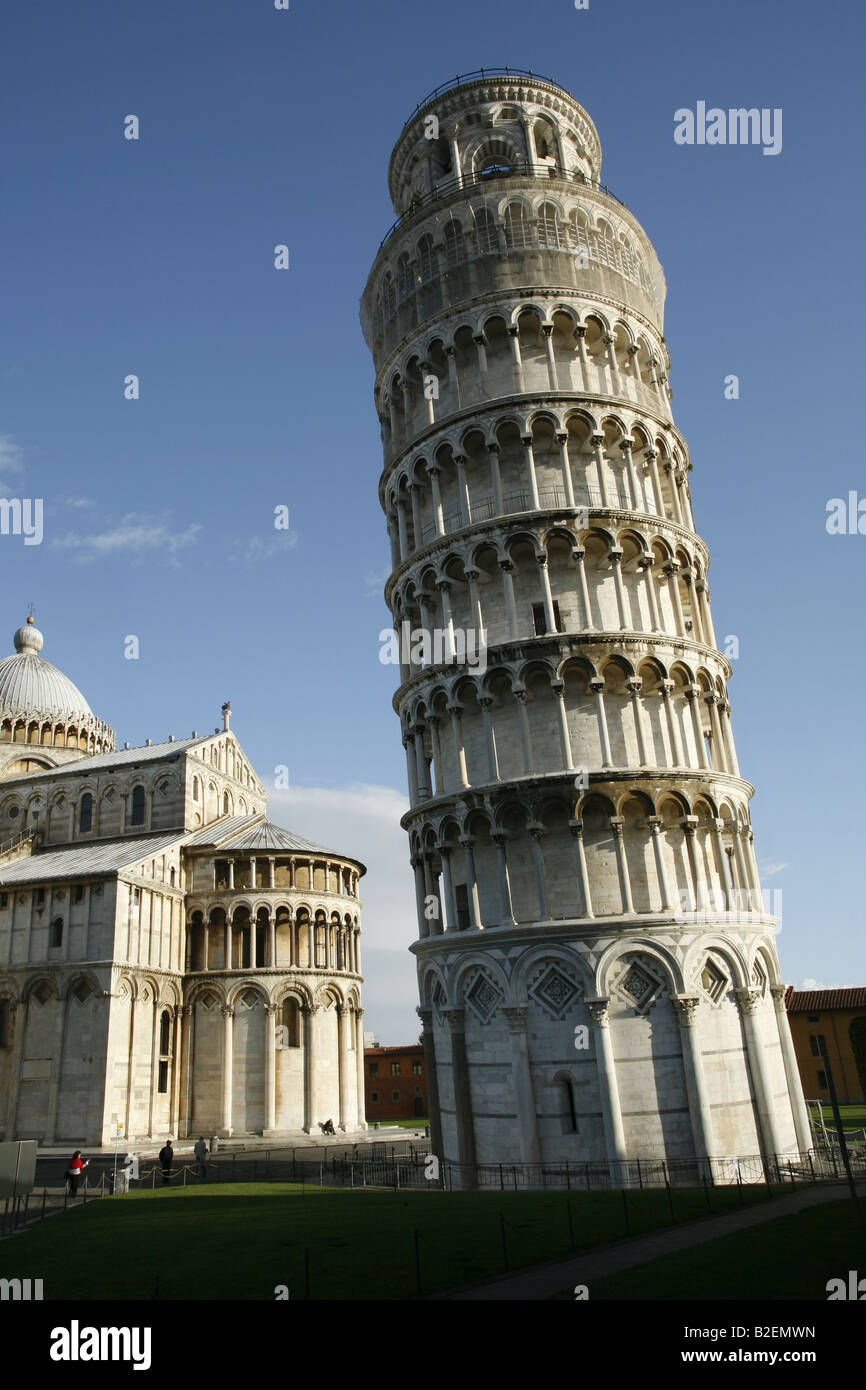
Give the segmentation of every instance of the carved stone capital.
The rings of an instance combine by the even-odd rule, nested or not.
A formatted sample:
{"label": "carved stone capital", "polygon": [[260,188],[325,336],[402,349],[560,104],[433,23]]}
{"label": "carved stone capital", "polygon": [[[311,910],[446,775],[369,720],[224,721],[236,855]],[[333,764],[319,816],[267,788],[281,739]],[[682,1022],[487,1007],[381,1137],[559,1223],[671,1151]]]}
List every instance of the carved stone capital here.
{"label": "carved stone capital", "polygon": [[456,1033],[463,1033],[465,1030],[465,1008],[448,1007],[442,1010],[443,1014],[451,1032]]}
{"label": "carved stone capital", "polygon": [[734,990],[741,1013],[746,1016],[753,1016],[757,1011],[761,998],[761,991],[754,987],[741,987]]}
{"label": "carved stone capital", "polygon": [[671,996],[671,1001],[677,1016],[678,1023],[682,1027],[695,1027],[696,1017],[701,1002],[699,996]]}
{"label": "carved stone capital", "polygon": [[609,1027],[609,1015],[610,997],[600,997],[592,999],[584,999],[587,1009],[594,1024],[601,1029]]}

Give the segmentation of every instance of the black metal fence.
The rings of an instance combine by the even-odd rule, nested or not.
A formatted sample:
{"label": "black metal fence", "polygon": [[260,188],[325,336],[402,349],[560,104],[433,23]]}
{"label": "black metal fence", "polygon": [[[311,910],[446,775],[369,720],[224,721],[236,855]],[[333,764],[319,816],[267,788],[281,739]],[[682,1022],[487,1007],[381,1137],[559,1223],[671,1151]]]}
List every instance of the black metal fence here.
{"label": "black metal fence", "polygon": [[[296,1149],[210,1156],[205,1163],[181,1163],[165,1171],[156,1160],[139,1160],[138,1177],[128,1181],[126,1173],[109,1158],[92,1160],[75,1196],[59,1182],[49,1188],[50,1167],[64,1167],[59,1160],[42,1159],[37,1166],[37,1189],[31,1194],[6,1201],[0,1215],[0,1236],[7,1235],[57,1212],[120,1192],[217,1184],[282,1182],[321,1187],[397,1190],[594,1192],[663,1189],[711,1189],[723,1187],[797,1187],[825,1181],[843,1181],[847,1174],[838,1145],[825,1145],[800,1153],[720,1158],[646,1159],[529,1164],[505,1163],[467,1165],[435,1159],[423,1144],[407,1142],[401,1145],[373,1144],[358,1150]],[[853,1178],[866,1178],[866,1146],[849,1148],[849,1162]]]}

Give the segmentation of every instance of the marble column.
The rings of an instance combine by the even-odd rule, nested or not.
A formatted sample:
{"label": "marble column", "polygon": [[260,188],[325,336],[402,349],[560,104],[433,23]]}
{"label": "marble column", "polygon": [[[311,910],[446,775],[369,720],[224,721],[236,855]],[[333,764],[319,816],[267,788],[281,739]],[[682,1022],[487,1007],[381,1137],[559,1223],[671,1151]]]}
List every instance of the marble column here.
{"label": "marble column", "polygon": [[[679,1027],[686,1087],[695,1153],[698,1159],[716,1157],[715,1142],[709,1098],[703,1064],[703,1056],[696,1024],[701,1002],[699,996],[672,996],[671,1000]],[[712,1169],[708,1175],[712,1179]]]}
{"label": "marble column", "polygon": [[435,1040],[433,1025],[433,1010],[427,1007],[418,1007],[416,1011],[422,1024],[422,1043],[424,1051],[426,1083],[430,1128],[431,1151],[442,1163],[443,1156],[442,1135]]}
{"label": "marble column", "polygon": [[609,997],[601,997],[584,1000],[593,1023],[599,1081],[599,1089],[608,1158],[610,1164],[611,1180],[614,1185],[622,1185],[623,1175],[619,1165],[625,1162],[627,1154],[623,1122],[609,1021]]}
{"label": "marble column", "polygon": [[276,1130],[276,1007],[272,1005],[264,1005],[265,1021],[265,1062],[264,1073],[265,1099],[264,1130],[265,1134]]}
{"label": "marble column", "polygon": [[348,1048],[347,1010],[342,1005],[337,1005],[337,1022],[338,1078],[339,1128],[345,1132],[349,1126],[348,1075],[350,1058]]}
{"label": "marble column", "polygon": [[502,1008],[508,1026],[511,1055],[511,1067],[517,1126],[522,1162],[526,1164],[540,1164],[542,1159],[527,1033],[528,1005]]}
{"label": "marble column", "polygon": [[458,1162],[461,1166],[460,1185],[462,1190],[474,1189],[477,1185],[476,1162],[476,1145],[470,1079],[465,1040],[465,1010],[461,1008],[451,1008],[444,1010],[450,1034],[452,1073],[458,1153]]}
{"label": "marble column", "polygon": [[759,1029],[759,1012],[761,1005],[761,994],[757,988],[743,987],[735,990],[741,1016],[748,1063],[753,1086],[758,1124],[758,1132],[762,1150],[768,1157],[783,1153],[785,1147],[778,1132],[776,1110],[767,1060],[767,1052]]}
{"label": "marble column", "polygon": [[304,1132],[313,1133],[315,1129],[317,1100],[316,1091],[316,1065],[318,1061],[315,1034],[315,1017],[319,1010],[319,1005],[304,1004],[301,1009],[304,1025]]}
{"label": "marble column", "polygon": [[811,1126],[803,1095],[803,1089],[795,1054],[785,1002],[785,986],[770,986],[774,1006],[777,1026],[797,1139],[798,1147],[801,1153],[808,1153],[812,1146]]}
{"label": "marble column", "polygon": [[228,1005],[221,1005],[223,1019],[222,1076],[221,1099],[222,1120],[220,1132],[221,1137],[230,1137],[232,1132],[233,1068],[233,1008]]}

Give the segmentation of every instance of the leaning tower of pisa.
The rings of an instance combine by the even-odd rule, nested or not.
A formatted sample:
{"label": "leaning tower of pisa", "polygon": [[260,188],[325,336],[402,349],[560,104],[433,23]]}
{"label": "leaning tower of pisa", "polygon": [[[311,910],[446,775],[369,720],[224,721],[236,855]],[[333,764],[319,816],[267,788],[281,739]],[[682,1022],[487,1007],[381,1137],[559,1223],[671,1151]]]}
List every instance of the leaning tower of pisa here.
{"label": "leaning tower of pisa", "polygon": [[479,1163],[580,1163],[605,1171],[638,1159],[688,1165],[809,1149],[810,1133],[785,1013],[773,918],[761,896],[748,810],[752,790],[736,763],[727,690],[731,669],[714,636],[707,583],[708,553],[691,513],[689,452],[671,414],[662,268],[641,224],[602,184],[600,140],[588,114],[565,90],[530,73],[494,69],[446,84],[420,104],[399,135],[388,170],[396,221],[379,248],[362,301],[362,323],[374,360],[384,459],[379,491],[391,543],[392,573],[386,587],[401,671],[394,700],[406,752],[411,807],[405,818],[418,901],[416,953],[434,1146],[470,1186]]}

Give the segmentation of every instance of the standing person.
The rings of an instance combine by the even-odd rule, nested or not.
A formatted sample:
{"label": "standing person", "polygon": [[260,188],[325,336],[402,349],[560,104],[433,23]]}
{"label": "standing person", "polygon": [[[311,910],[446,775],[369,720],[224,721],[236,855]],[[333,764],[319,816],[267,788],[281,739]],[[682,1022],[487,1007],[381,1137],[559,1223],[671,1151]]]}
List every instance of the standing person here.
{"label": "standing person", "polygon": [[199,1178],[204,1179],[206,1175],[207,1146],[203,1137],[200,1136],[194,1147],[194,1156],[197,1161]]}
{"label": "standing person", "polygon": [[78,1187],[78,1183],[84,1170],[89,1165],[89,1160],[82,1161],[80,1150],[76,1150],[73,1155],[66,1172],[67,1190],[72,1197],[76,1196]]}
{"label": "standing person", "polygon": [[163,1185],[167,1185],[170,1180],[170,1171],[173,1160],[173,1150],[170,1138],[160,1152],[158,1157],[162,1170],[162,1177]]}

